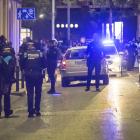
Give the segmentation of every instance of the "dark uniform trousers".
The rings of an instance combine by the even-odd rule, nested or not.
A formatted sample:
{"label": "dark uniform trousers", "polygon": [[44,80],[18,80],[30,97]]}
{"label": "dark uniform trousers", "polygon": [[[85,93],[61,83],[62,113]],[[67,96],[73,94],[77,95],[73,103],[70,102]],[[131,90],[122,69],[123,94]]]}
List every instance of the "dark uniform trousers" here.
{"label": "dark uniform trousers", "polygon": [[29,77],[25,77],[26,81],[26,85],[28,100],[28,112],[34,111],[33,110],[33,106],[34,92],[34,86],[35,88],[35,110],[39,111],[40,109],[41,96],[42,88],[43,79],[42,76],[38,77],[33,77],[27,76]]}
{"label": "dark uniform trousers", "polygon": [[[10,103],[10,97],[11,89],[11,85],[8,92],[8,93],[4,95],[4,112],[9,112],[10,108],[11,108]],[[0,112],[2,112],[2,94],[0,94]]]}
{"label": "dark uniform trousers", "polygon": [[89,66],[88,65],[88,70],[87,83],[87,87],[90,87],[91,80],[92,78],[92,73],[95,67],[95,72],[96,84],[96,88],[99,88],[100,75],[101,69],[101,63],[99,62],[97,62],[93,64]]}
{"label": "dark uniform trousers", "polygon": [[55,65],[53,66],[48,66],[47,68],[47,72],[51,81],[51,89],[54,90],[55,88],[55,78],[54,73],[55,75],[56,66]]}
{"label": "dark uniform trousers", "polygon": [[128,70],[132,70],[134,68],[135,60],[135,56],[128,56],[128,64],[127,68]]}

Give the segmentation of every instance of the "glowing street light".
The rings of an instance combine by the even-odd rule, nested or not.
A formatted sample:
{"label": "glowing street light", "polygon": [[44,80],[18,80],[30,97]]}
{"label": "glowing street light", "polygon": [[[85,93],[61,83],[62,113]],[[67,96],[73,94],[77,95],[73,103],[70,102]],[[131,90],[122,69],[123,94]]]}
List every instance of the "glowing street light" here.
{"label": "glowing street light", "polygon": [[44,14],[40,14],[39,16],[40,18],[44,18]]}
{"label": "glowing street light", "polygon": [[59,28],[60,28],[60,24],[57,24],[56,27]]}
{"label": "glowing street light", "polygon": [[73,28],[73,24],[70,24],[70,27]]}
{"label": "glowing street light", "polygon": [[68,24],[66,24],[65,27],[68,28]]}
{"label": "glowing street light", "polygon": [[64,28],[64,24],[61,24],[61,28]]}
{"label": "glowing street light", "polygon": [[78,24],[75,24],[75,28],[78,28]]}

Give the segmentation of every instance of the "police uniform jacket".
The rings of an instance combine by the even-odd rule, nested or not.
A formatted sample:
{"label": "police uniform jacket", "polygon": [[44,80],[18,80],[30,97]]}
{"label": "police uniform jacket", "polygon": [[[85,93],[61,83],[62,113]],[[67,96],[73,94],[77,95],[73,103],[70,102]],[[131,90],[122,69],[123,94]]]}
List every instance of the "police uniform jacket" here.
{"label": "police uniform jacket", "polygon": [[21,68],[25,70],[25,76],[41,76],[42,74],[42,70],[46,67],[45,64],[45,59],[43,55],[43,53],[38,50],[34,49],[30,50],[27,50],[27,52],[25,52],[21,60]]}
{"label": "police uniform jacket", "polygon": [[58,56],[58,49],[55,47],[50,47],[47,52],[47,67],[52,67],[56,68],[57,64]]}
{"label": "police uniform jacket", "polygon": [[6,52],[1,52],[0,55],[0,77],[3,77],[5,80],[6,81],[9,83],[11,83],[11,82],[14,77],[13,78],[15,66],[16,65],[15,58],[10,54],[12,53]]}
{"label": "police uniform jacket", "polygon": [[99,63],[105,55],[105,52],[103,44],[99,41],[98,42],[92,41],[90,44],[89,42],[86,52],[87,57],[88,55],[87,59],[87,63],[91,63],[89,64],[95,63]]}

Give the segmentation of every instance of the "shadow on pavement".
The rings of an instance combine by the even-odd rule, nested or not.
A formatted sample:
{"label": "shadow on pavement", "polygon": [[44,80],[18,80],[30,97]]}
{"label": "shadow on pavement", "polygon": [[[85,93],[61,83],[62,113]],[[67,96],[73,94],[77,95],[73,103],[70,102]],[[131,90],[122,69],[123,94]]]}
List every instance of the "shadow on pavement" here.
{"label": "shadow on pavement", "polygon": [[[82,87],[80,86],[86,87],[87,85],[87,83],[79,83],[75,84],[71,84],[66,87]],[[91,86],[95,86],[96,85],[92,83]],[[104,85],[100,83],[100,86],[104,86]]]}
{"label": "shadow on pavement", "polygon": [[19,131],[26,133],[33,133],[41,129],[44,129],[50,125],[45,123],[44,122],[41,118],[42,117],[34,117],[32,118],[27,118],[27,119],[23,124],[18,126],[16,129]]}
{"label": "shadow on pavement", "polygon": [[6,119],[15,118],[19,118],[21,116],[17,116],[13,115],[13,116],[8,117],[10,118],[5,118],[3,115],[0,119]]}
{"label": "shadow on pavement", "polygon": [[11,93],[11,95],[19,96],[23,96],[23,93]]}

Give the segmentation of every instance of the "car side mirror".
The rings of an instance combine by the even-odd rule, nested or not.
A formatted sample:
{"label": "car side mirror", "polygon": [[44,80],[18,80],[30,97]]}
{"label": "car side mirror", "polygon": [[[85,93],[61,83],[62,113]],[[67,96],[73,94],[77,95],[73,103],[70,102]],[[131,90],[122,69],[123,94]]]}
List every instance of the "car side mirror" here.
{"label": "car side mirror", "polygon": [[106,59],[109,59],[110,57],[111,56],[106,56]]}
{"label": "car side mirror", "polygon": [[124,52],[119,52],[119,55],[124,55]]}

